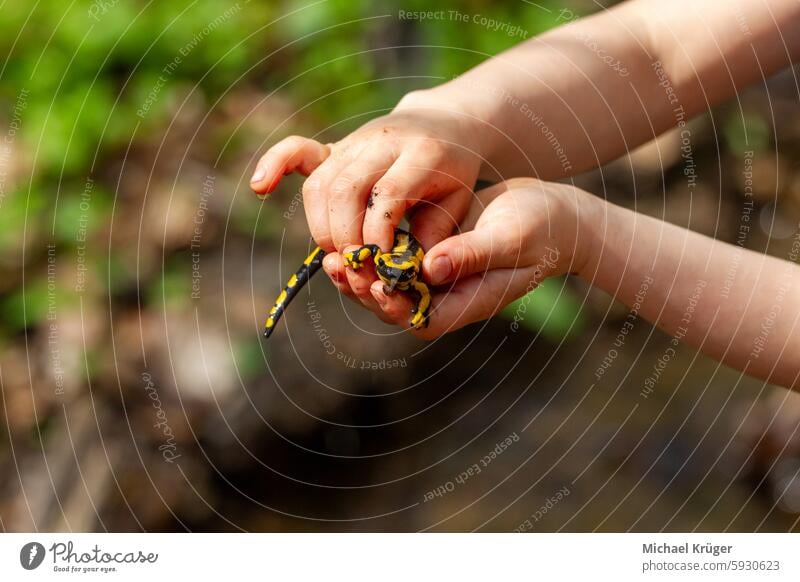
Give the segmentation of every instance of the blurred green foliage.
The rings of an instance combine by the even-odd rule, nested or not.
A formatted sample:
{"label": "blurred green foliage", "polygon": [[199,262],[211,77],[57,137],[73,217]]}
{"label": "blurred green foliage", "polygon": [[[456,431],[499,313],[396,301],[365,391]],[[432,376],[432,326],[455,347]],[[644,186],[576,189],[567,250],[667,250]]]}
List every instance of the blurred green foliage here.
{"label": "blurred green foliage", "polygon": [[565,338],[575,337],[585,330],[586,320],[582,312],[581,306],[574,293],[565,283],[564,279],[551,278],[545,280],[534,290],[527,295],[514,301],[503,309],[501,316],[506,319],[529,331],[538,332],[544,337],[553,342],[558,342]]}
{"label": "blurred green foliage", "polygon": [[[0,202],[0,264],[12,269],[44,259],[44,242],[58,244],[59,254],[74,262],[81,225],[88,239],[108,225],[114,205],[115,183],[102,183],[102,169],[123,158],[130,143],[161,138],[180,100],[193,90],[201,93],[208,105],[225,92],[247,91],[280,92],[319,129],[328,128],[334,139],[394,105],[405,92],[443,82],[505,49],[558,23],[557,3],[545,0],[534,6],[521,0],[501,2],[478,0],[437,2],[434,8],[426,1],[325,0],[301,4],[260,0],[175,0],[168,2],[122,0],[5,2],[0,20],[0,48],[6,57],[0,70],[0,99],[9,106],[5,116],[19,127],[13,136],[23,179],[7,187]],[[19,330],[43,319],[47,296],[43,279],[29,278],[28,287],[8,290],[0,298],[0,307],[12,329]],[[164,272],[153,281],[144,282],[144,300],[156,304],[186,300],[188,281],[185,260],[166,260]],[[96,279],[113,292],[131,281],[131,273],[119,256],[104,257],[102,247],[89,245],[87,264]],[[274,239],[283,227],[279,212],[269,217],[237,210],[230,223],[237,233]],[[82,204],[89,176],[94,180],[89,204]],[[233,136],[230,147],[241,147],[234,135],[221,133],[220,145]],[[298,132],[294,117],[281,131]],[[24,249],[23,260],[9,259]],[[422,19],[413,14],[437,13]]]}
{"label": "blurred green foliage", "polygon": [[46,317],[48,300],[47,282],[43,279],[38,279],[32,283],[28,283],[24,288],[15,289],[3,302],[1,311],[4,323],[13,330],[23,329],[28,326],[41,321]]}
{"label": "blurred green foliage", "polygon": [[[14,268],[42,259],[45,242],[57,243],[60,257],[67,256],[83,240],[91,240],[92,232],[107,226],[111,216],[113,184],[94,184],[88,203],[83,201],[87,179],[110,160],[121,157],[128,142],[162,126],[168,109],[178,93],[193,88],[212,96],[229,87],[253,60],[260,44],[239,42],[260,25],[257,16],[269,15],[269,6],[262,2],[219,3],[212,0],[177,0],[170,2],[141,2],[102,0],[65,3],[57,0],[40,0],[36,3],[20,2],[4,3],[0,20],[0,46],[6,57],[0,70],[0,99],[7,104],[9,133],[15,152],[16,170],[27,183],[11,185],[3,194],[0,209],[0,252],[5,263]],[[47,297],[45,280],[28,278],[27,286],[12,289],[1,298],[0,307],[10,332],[40,322],[46,314]],[[108,261],[90,260],[96,280],[104,281]],[[63,306],[69,295],[69,286],[59,286],[59,303]],[[15,258],[24,247],[24,259]],[[110,265],[119,264],[112,256]]]}
{"label": "blurred green foliage", "polygon": [[[175,0],[168,2],[141,2],[102,0],[66,3],[55,0],[41,0],[37,3],[17,2],[4,4],[0,21],[0,48],[8,57],[0,81],[0,95],[12,103],[22,89],[28,91],[23,127],[23,139],[36,153],[35,167],[38,177],[85,174],[91,169],[96,155],[127,143],[142,120],[137,114],[162,76],[165,81],[144,119],[145,124],[156,125],[180,84],[199,85],[202,91],[218,92],[228,87],[247,66],[256,47],[238,42],[259,26],[255,15],[268,13],[266,3],[222,3],[211,0]],[[165,70],[177,58],[181,60],[173,69]]]}
{"label": "blurred green foliage", "polygon": [[737,111],[729,115],[724,124],[723,129],[724,137],[729,149],[737,155],[742,155],[747,151],[765,151],[771,144],[771,129],[762,116],[745,111]]}
{"label": "blurred green foliage", "polygon": [[[320,118],[330,123],[345,120],[355,115],[392,108],[400,97],[410,90],[433,86],[460,74],[490,57],[557,24],[558,14],[554,2],[544,1],[535,6],[520,0],[497,2],[487,0],[443,1],[408,0],[403,2],[334,0],[311,4],[288,17],[277,30],[281,43],[288,43],[281,53],[293,65],[281,74],[280,83],[291,81],[288,88],[297,98],[298,106],[307,105]],[[362,116],[336,127],[338,132],[356,127],[365,121]]]}
{"label": "blurred green foliage", "polygon": [[[100,0],[65,3],[57,0],[41,0],[32,5],[25,2],[5,3],[0,21],[0,48],[7,56],[0,79],[0,97],[12,104],[22,90],[27,91],[23,137],[36,155],[37,176],[82,175],[92,168],[96,156],[127,144],[139,124],[156,127],[181,86],[194,87],[212,97],[241,83],[254,83],[269,91],[285,84],[301,105],[332,93],[312,107],[320,118],[331,122],[392,105],[410,88],[435,84],[460,73],[483,60],[556,24],[557,10],[537,8],[518,0],[501,3],[484,0],[436,2],[436,10],[445,17],[419,21],[401,14],[431,12],[431,3],[420,0],[397,2],[326,0],[299,5],[259,1],[174,0],[169,2]],[[483,22],[484,17],[509,28],[494,30]]]}

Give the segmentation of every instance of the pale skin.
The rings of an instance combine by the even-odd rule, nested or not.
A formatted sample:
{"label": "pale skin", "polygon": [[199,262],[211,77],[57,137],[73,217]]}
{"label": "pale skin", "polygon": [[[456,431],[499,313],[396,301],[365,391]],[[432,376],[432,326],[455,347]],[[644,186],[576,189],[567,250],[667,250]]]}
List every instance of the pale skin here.
{"label": "pale skin", "polygon": [[[784,386],[799,388],[800,361],[800,268],[794,263],[743,250],[620,208],[568,185],[539,181],[565,178],[618,157],[677,124],[676,107],[688,118],[800,59],[800,0],[634,0],[526,41],[441,86],[408,94],[389,115],[377,118],[333,145],[295,136],[273,146],[258,162],[251,186],[260,195],[271,193],[284,175],[295,171],[309,176],[304,186],[304,203],[312,236],[328,252],[323,266],[338,288],[390,322],[407,325],[409,306],[407,297],[384,296],[373,272],[345,270],[339,253],[367,242],[389,249],[393,230],[408,213],[412,229],[427,251],[423,266],[425,279],[436,286],[430,327],[413,332],[427,340],[492,315],[543,277],[573,272],[631,306],[644,278],[653,278],[639,315],[707,354],[745,372]],[[511,180],[475,194],[470,190],[478,176],[494,180],[533,175],[540,179]],[[542,254],[558,248],[558,264],[542,268]],[[697,303],[687,324],[687,307],[693,296]]]}

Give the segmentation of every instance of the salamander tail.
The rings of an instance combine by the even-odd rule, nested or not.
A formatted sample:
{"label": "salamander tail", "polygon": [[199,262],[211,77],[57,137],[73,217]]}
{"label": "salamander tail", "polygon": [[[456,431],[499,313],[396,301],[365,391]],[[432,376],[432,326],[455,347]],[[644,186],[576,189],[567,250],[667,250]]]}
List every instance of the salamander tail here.
{"label": "salamander tail", "polygon": [[289,280],[281,293],[276,300],[266,320],[264,337],[269,338],[272,334],[278,322],[286,309],[296,295],[314,274],[319,270],[322,265],[322,261],[326,253],[320,247],[316,247],[306,259],[297,271]]}

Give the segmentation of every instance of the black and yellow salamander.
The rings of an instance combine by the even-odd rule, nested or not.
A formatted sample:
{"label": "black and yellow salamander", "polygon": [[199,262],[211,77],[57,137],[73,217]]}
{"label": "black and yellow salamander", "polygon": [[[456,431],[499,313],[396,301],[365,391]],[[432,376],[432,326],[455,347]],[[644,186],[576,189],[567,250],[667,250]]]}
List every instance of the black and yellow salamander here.
{"label": "black and yellow salamander", "polygon": [[[361,269],[365,261],[372,258],[378,276],[384,285],[384,292],[390,294],[398,290],[413,293],[417,298],[411,313],[410,325],[417,329],[427,326],[431,302],[429,287],[421,279],[421,269],[424,251],[420,243],[411,233],[396,229],[392,251],[383,254],[377,245],[366,245],[343,255],[344,265],[354,270]],[[265,326],[265,337],[269,338],[287,307],[299,291],[321,267],[325,252],[320,247],[316,247],[293,276],[289,280],[285,288],[277,298],[268,316]]]}

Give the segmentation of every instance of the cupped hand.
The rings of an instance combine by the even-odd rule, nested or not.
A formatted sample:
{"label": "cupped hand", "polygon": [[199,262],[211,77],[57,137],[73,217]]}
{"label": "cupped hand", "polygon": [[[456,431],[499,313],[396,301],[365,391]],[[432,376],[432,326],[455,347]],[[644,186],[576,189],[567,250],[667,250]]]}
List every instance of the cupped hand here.
{"label": "cupped hand", "polygon": [[[570,185],[545,182],[526,178],[506,181],[476,193],[467,215],[460,226],[459,233],[440,242],[427,252],[423,265],[424,280],[435,286],[428,328],[411,331],[422,339],[432,339],[469,324],[489,318],[510,302],[532,290],[547,277],[582,271],[591,237],[591,222],[598,209],[598,199]],[[412,299],[404,293],[384,294],[381,282],[377,281],[370,286],[370,291],[380,308],[382,318],[407,329],[412,305]],[[344,278],[344,267],[328,270],[333,278]],[[340,286],[340,290],[347,292],[346,286]]]}

